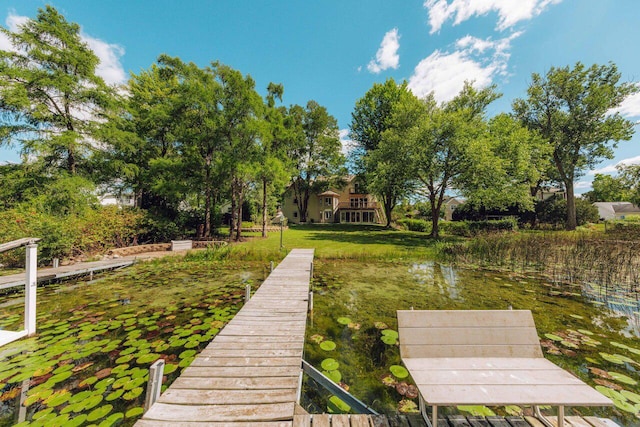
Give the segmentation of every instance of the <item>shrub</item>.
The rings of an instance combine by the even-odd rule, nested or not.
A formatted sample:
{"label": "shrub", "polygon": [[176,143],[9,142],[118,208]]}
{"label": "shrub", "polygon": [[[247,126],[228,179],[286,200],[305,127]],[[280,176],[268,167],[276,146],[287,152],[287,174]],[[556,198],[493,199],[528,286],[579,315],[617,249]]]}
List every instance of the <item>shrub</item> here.
{"label": "shrub", "polygon": [[[567,205],[566,200],[558,197],[553,197],[546,200],[542,201],[536,203],[536,212],[538,220],[542,223],[560,225],[566,223],[566,213]],[[583,225],[589,222],[597,222],[599,218],[598,209],[585,199],[575,199],[577,225]]]}
{"label": "shrub", "polygon": [[626,219],[624,220],[614,220],[605,222],[605,229],[606,233],[613,236],[617,238],[626,239],[636,239],[640,238],[640,221],[632,220],[630,221]]}
{"label": "shrub", "polygon": [[431,223],[427,221],[419,219],[404,218],[397,221],[398,224],[402,226],[406,230],[420,232],[431,232]]}

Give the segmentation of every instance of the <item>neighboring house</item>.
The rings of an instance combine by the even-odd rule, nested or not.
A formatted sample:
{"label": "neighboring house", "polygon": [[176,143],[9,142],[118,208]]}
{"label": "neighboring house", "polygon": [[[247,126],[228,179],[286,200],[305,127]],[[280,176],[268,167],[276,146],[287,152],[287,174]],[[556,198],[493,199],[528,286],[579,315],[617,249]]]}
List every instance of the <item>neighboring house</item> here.
{"label": "neighboring house", "polygon": [[631,215],[640,215],[640,207],[637,206],[629,202],[596,202],[592,204],[598,209],[600,220],[621,220]]}
{"label": "neighboring house", "polygon": [[552,197],[560,197],[566,200],[567,196],[566,195],[566,190],[554,187],[543,187],[538,190],[534,198],[539,201],[544,201]]}
{"label": "neighboring house", "polygon": [[452,220],[453,213],[458,206],[465,202],[454,197],[446,197],[443,203],[442,208],[444,211],[444,219],[448,221]]}
{"label": "neighboring house", "polygon": [[[381,224],[384,220],[384,214],[381,206],[373,195],[363,192],[356,181],[355,176],[347,176],[344,188],[333,188],[318,194],[311,194],[308,201],[307,222],[314,223],[358,223]],[[289,223],[300,223],[300,217],[294,190],[290,187],[285,193],[282,210]]]}
{"label": "neighboring house", "polygon": [[105,206],[110,205],[116,205],[120,207],[133,207],[135,204],[135,200],[133,194],[124,194],[118,195],[110,193],[106,193],[98,196],[99,201],[101,205]]}

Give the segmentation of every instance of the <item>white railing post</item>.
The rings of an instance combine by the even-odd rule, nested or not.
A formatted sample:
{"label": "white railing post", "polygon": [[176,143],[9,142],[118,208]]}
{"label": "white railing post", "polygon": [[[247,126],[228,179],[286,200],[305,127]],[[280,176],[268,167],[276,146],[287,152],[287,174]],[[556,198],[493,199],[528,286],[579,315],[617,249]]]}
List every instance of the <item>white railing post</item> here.
{"label": "white railing post", "polygon": [[249,301],[251,297],[251,286],[250,284],[246,284],[245,289],[245,303],[249,302]]}
{"label": "white railing post", "polygon": [[25,273],[25,328],[28,337],[36,333],[36,305],[37,283],[37,244],[30,244],[26,246]]}
{"label": "white railing post", "polygon": [[163,373],[165,362],[163,359],[159,359],[150,366],[149,373],[149,377],[144,407],[144,412],[147,412],[150,408],[159,398],[161,394],[161,389],[162,383]]}

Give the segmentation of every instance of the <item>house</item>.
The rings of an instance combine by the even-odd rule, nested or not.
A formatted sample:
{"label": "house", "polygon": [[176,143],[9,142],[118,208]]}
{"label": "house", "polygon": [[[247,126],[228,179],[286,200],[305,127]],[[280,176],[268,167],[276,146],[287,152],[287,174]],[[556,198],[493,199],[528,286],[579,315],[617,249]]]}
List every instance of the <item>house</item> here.
{"label": "house", "polygon": [[560,197],[566,200],[567,196],[565,190],[560,188],[554,187],[540,187],[537,191],[534,198],[538,201],[544,201],[550,198],[555,197]]}
{"label": "house", "polygon": [[464,203],[464,201],[454,197],[447,197],[443,200],[442,209],[444,212],[444,219],[451,222],[453,215],[453,213],[457,207]]}
{"label": "house", "polygon": [[[346,223],[381,224],[384,220],[384,213],[381,205],[372,194],[367,193],[362,189],[355,176],[347,176],[343,188],[333,188],[317,194],[311,194],[308,201],[307,222],[314,223]],[[297,200],[293,188],[289,187],[285,193],[282,209],[284,216],[292,223],[300,223],[300,215],[298,211]]]}
{"label": "house", "polygon": [[640,207],[637,206],[629,202],[596,202],[592,204],[598,209],[600,220],[621,220],[631,215],[640,215]]}

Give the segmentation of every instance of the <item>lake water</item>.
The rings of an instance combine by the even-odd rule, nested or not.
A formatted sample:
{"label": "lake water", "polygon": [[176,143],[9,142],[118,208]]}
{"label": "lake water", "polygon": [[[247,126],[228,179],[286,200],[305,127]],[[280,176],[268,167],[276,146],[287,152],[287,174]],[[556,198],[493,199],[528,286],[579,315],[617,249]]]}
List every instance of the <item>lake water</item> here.
{"label": "lake water", "polygon": [[[406,391],[412,381],[391,374],[392,366],[401,365],[394,333],[397,329],[396,309],[527,309],[532,311],[546,357],[612,397],[618,406],[614,409],[596,410],[596,414],[616,419],[621,425],[639,425],[640,399],[638,384],[640,380],[639,304],[637,292],[601,288],[595,284],[569,285],[552,284],[538,278],[521,275],[462,270],[432,262],[371,262],[336,261],[317,263],[314,284],[314,311],[307,334],[306,359],[317,367],[336,368],[325,371],[366,404],[383,413],[392,413],[399,409],[411,410],[418,399],[408,399]],[[323,411],[327,397],[313,386],[307,386],[305,404],[310,410]],[[465,410],[478,413],[519,413],[519,408],[492,408],[472,407]],[[335,404],[330,403],[328,410],[339,411]],[[588,409],[574,408],[581,413],[590,413]],[[335,343],[335,350],[332,344],[321,344],[327,341]]]}

